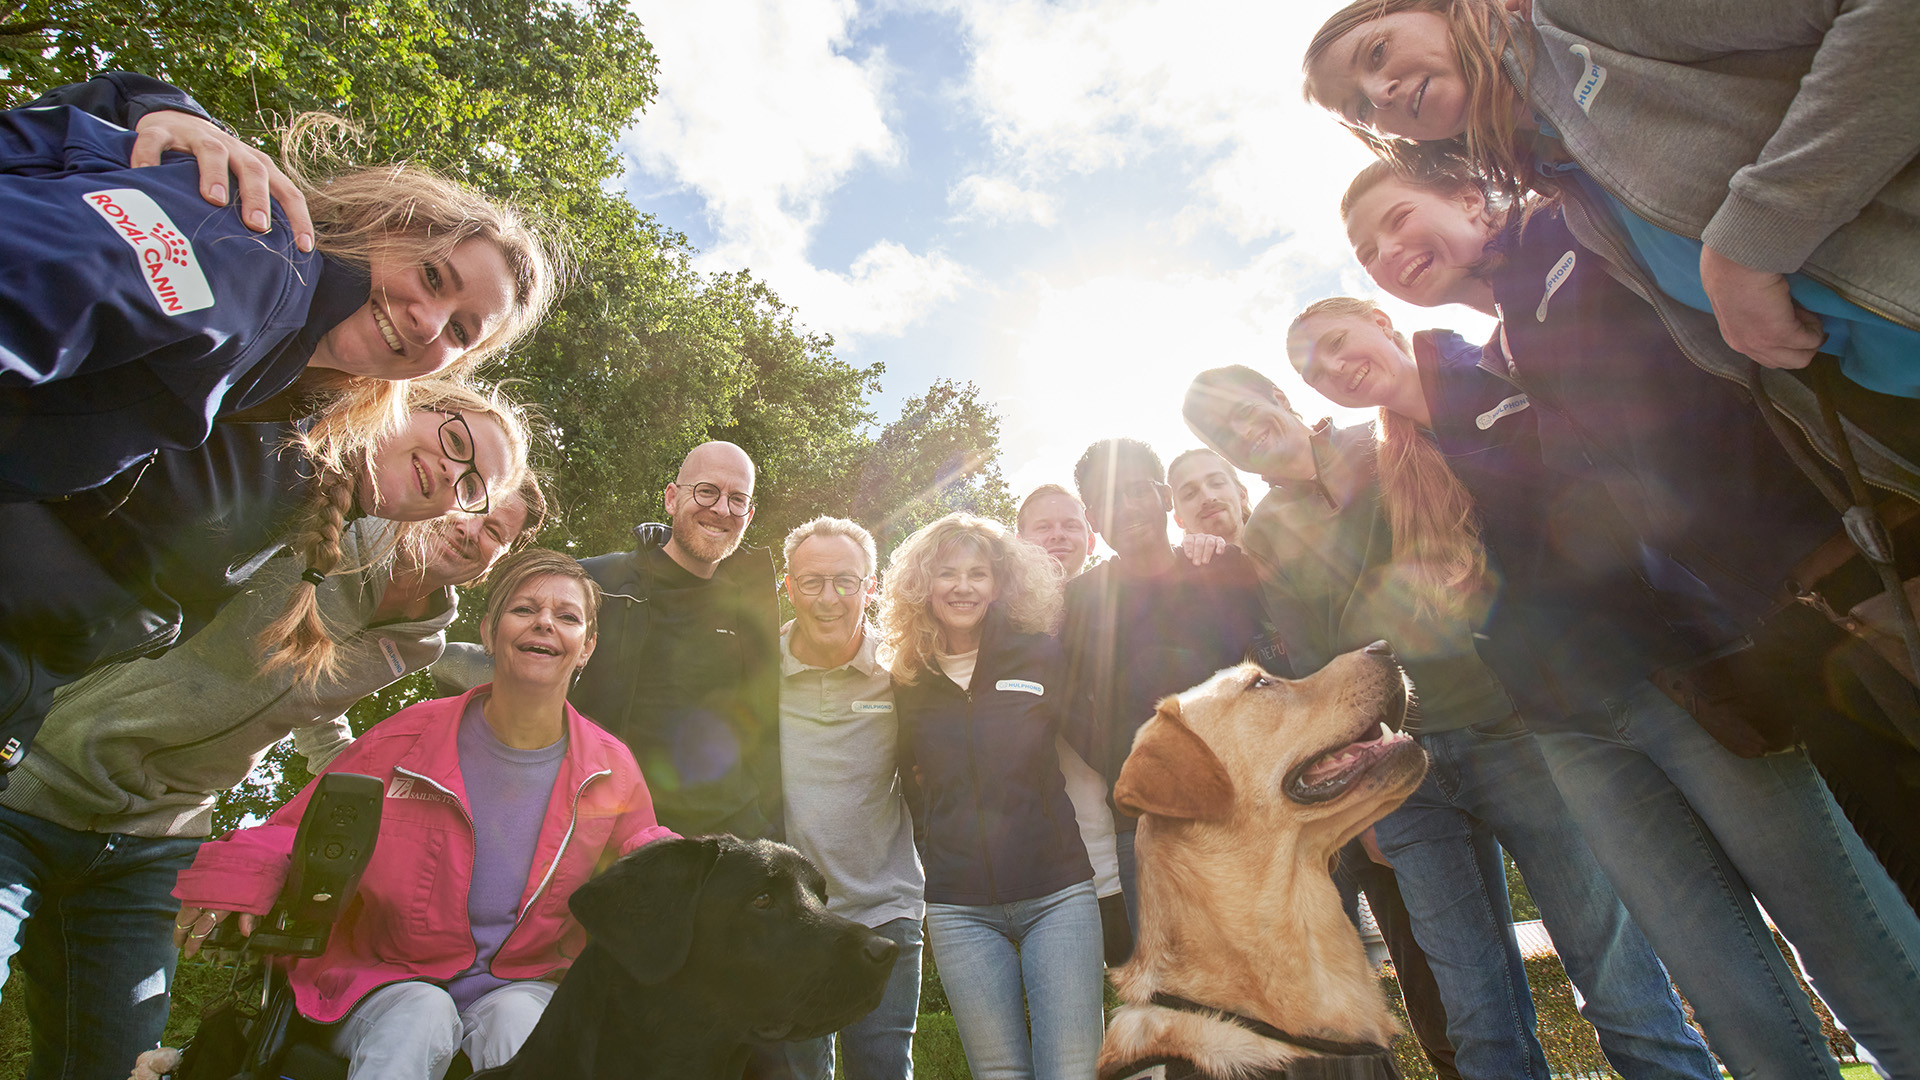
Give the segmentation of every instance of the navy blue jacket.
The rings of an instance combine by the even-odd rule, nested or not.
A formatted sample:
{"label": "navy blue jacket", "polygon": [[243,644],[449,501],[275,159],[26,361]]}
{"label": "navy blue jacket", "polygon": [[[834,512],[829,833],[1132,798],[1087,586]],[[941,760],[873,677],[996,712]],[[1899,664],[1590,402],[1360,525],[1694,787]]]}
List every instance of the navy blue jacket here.
{"label": "navy blue jacket", "polygon": [[161,653],[200,628],[238,591],[259,563],[277,550],[307,492],[311,477],[306,456],[286,443],[293,424],[219,424],[204,446],[158,453],[131,486],[123,481],[57,502],[0,502],[0,779],[25,751],[47,710],[53,690],[108,662]]}
{"label": "navy blue jacket", "polygon": [[1535,401],[1547,463],[1556,469],[1605,483],[1641,541],[1667,554],[1708,587],[1728,613],[1745,623],[1769,613],[1790,570],[1840,528],[1834,511],[1785,454],[1742,388],[1693,364],[1676,343],[1655,309],[1611,275],[1603,259],[1577,242],[1557,208],[1547,208],[1503,236],[1504,262],[1488,279],[1504,320],[1489,354],[1510,363],[1505,373]]}
{"label": "navy blue jacket", "polygon": [[895,685],[895,699],[900,725],[900,774],[906,784],[926,875],[926,900],[939,904],[982,905],[1038,898],[1094,876],[1060,770],[1056,741],[1068,703],[1065,653],[1056,637],[1014,632],[997,604],[990,607],[969,691],[964,691],[932,663],[912,685]]}
{"label": "navy blue jacket", "polygon": [[367,301],[367,275],[292,246],[290,229],[276,208],[273,232],[259,236],[241,225],[237,206],[214,208],[200,196],[198,167],[189,155],[168,154],[159,166],[133,170],[127,165],[135,135],[123,126],[177,96],[172,106],[195,112],[191,99],[154,80],[119,73],[50,95],[35,106],[0,112],[0,290],[0,501],[30,500],[94,488],[161,448],[193,448],[205,441],[216,418],[258,405],[287,388],[302,371],[321,336]]}
{"label": "navy blue jacket", "polygon": [[1733,635],[1696,580],[1665,556],[1640,544],[1603,483],[1549,466],[1547,449],[1556,437],[1554,417],[1483,362],[1483,350],[1449,331],[1422,331],[1412,341],[1437,444],[1476,502],[1481,533],[1500,586],[1476,646],[1535,730],[1549,730],[1568,716],[1593,709],[1658,668],[1697,655]]}

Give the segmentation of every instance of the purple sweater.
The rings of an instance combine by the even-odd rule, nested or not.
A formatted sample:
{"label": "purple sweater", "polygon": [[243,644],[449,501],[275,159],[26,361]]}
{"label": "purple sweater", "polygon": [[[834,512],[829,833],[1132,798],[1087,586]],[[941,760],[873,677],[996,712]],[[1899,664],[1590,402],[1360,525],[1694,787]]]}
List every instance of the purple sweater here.
{"label": "purple sweater", "polygon": [[483,995],[509,982],[490,973],[489,964],[517,922],[521,900],[526,891],[541,826],[568,743],[564,737],[549,746],[532,750],[512,748],[500,742],[482,716],[486,695],[475,695],[463,715],[457,741],[460,765],[474,823],[475,863],[468,898],[468,912],[476,948],[474,964],[449,981],[447,988],[462,1013]]}

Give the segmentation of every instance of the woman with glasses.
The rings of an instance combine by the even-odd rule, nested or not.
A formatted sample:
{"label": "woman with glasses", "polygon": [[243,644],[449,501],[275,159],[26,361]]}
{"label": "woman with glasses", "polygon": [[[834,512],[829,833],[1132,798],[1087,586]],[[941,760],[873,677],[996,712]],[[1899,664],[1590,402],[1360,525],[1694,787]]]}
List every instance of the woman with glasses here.
{"label": "woman with glasses", "polygon": [[1093,872],[1059,765],[1056,742],[1066,711],[1066,658],[1055,632],[1064,610],[1060,571],[1049,555],[994,522],[958,512],[938,520],[910,536],[893,554],[883,593],[881,618],[900,728],[900,774],[908,789],[926,875],[927,931],[972,1073],[975,1077],[1092,1080],[1102,1036],[1103,936]]}
{"label": "woman with glasses", "polygon": [[[331,763],[328,770],[372,775],[389,783],[378,839],[348,919],[339,924],[320,957],[292,961],[288,978],[301,1016],[326,1025],[332,1051],[350,1060],[350,1077],[383,1080],[439,1080],[458,1050],[479,1070],[505,1064],[531,1033],[562,975],[585,945],[586,933],[569,912],[568,899],[601,865],[650,841],[674,835],[657,823],[646,783],[626,746],[568,704],[568,688],[595,648],[600,590],[575,559],[536,548],[511,558],[500,568],[479,633],[494,662],[494,680],[462,695],[415,704],[374,726]],[[174,939],[191,957],[218,923],[237,910],[242,934],[270,909],[284,884],[296,828],[313,789],[311,785],[263,824],[206,844],[178,879]]]}
{"label": "woman with glasses", "polygon": [[528,436],[518,407],[492,393],[436,378],[408,383],[409,414],[401,426],[364,449],[357,447],[344,403],[311,422],[218,425],[207,443],[193,450],[160,453],[131,483],[50,503],[0,503],[0,771],[18,762],[44,714],[53,689],[109,662],[165,651],[206,623],[260,563],[284,550],[301,565],[303,583],[256,644],[264,669],[291,667],[302,679],[318,679],[334,668],[334,642],[318,611],[315,587],[342,566],[341,531],[353,519],[369,515],[403,524],[395,543],[419,548],[430,521],[451,513],[486,513],[493,498],[518,489],[526,472]]}

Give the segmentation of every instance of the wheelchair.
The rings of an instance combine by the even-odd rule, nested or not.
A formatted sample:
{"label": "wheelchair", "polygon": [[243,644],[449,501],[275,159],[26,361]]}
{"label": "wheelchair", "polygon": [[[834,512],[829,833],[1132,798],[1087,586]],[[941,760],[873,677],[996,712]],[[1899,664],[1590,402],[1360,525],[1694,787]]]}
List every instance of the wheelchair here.
{"label": "wheelchair", "polygon": [[[377,843],[385,784],[376,777],[348,773],[322,775],[297,829],[288,880],[274,906],[248,938],[238,933],[237,918],[224,919],[204,945],[233,957],[229,992],[202,1013],[200,1028],[189,1042],[170,1080],[347,1080],[348,1061],[329,1052],[329,1028],[301,1018],[281,959],[318,957],[327,946],[333,925],[351,900]],[[471,1071],[458,1056],[447,1077],[457,1080]]]}

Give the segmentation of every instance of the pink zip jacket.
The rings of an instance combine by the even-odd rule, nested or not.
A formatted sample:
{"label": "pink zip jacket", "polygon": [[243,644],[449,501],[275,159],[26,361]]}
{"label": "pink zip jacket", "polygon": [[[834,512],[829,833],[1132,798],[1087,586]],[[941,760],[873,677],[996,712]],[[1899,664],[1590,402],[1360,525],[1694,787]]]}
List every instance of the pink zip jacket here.
{"label": "pink zip jacket", "polygon": [[[472,964],[476,951],[466,910],[474,863],[474,831],[458,757],[456,733],[470,698],[491,688],[483,685],[464,695],[416,703],[377,725],[338,756],[326,770],[374,775],[387,783],[378,843],[356,894],[321,957],[291,962],[290,980],[301,1015],[322,1024],[338,1021],[367,994],[384,985],[405,980],[446,981]],[[620,854],[675,833],[657,824],[648,791],[632,755],[622,743],[568,705],[568,748],[551,795],[517,922],[489,966],[495,976],[511,980],[542,979],[563,973],[585,945],[586,932],[572,917],[566,903],[573,891]],[[313,789],[311,784],[264,823],[203,845],[191,867],[180,874],[173,895],[188,906],[266,914],[284,884],[297,825]]]}

